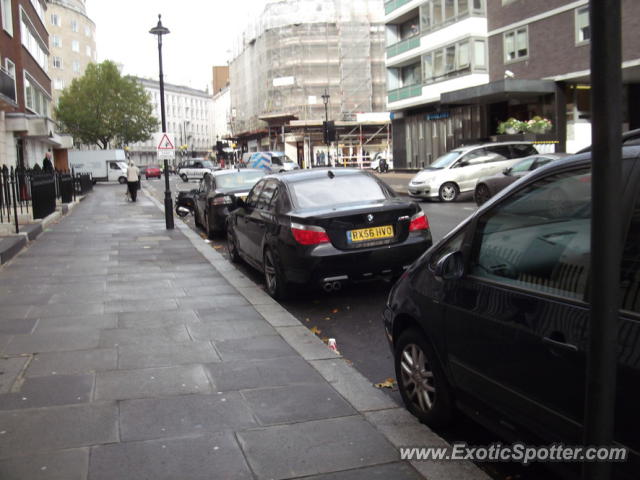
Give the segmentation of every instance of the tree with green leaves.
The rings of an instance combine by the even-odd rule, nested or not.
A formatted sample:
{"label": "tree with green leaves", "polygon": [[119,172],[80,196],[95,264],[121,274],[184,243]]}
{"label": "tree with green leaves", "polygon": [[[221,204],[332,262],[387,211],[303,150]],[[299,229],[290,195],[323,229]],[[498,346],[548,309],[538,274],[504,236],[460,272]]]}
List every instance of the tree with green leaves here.
{"label": "tree with green leaves", "polygon": [[153,107],[145,90],[133,77],[121,75],[115,63],[107,60],[99,64],[90,64],[82,77],[76,78],[63,92],[55,111],[55,116],[62,131],[74,137],[76,142],[87,145],[97,145],[102,149],[113,147],[121,147],[127,144],[148,140],[158,128],[158,119],[153,116]]}

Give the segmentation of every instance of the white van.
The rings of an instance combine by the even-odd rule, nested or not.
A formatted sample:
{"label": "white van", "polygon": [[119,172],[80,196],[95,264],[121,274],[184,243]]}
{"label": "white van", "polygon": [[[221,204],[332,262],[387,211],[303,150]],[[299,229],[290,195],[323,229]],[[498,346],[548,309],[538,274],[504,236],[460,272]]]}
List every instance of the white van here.
{"label": "white van", "polygon": [[69,168],[73,168],[75,173],[91,173],[94,182],[99,181],[116,181],[122,184],[126,183],[127,179],[127,170],[126,155],[124,150],[118,149],[112,150],[87,150],[85,151],[73,150],[68,151],[68,160]]}
{"label": "white van", "polygon": [[408,188],[409,195],[416,198],[427,199],[437,198],[445,202],[453,202],[461,193],[474,191],[478,178],[494,175],[510,167],[522,157],[538,154],[536,149],[530,142],[503,142],[461,147],[444,154],[430,165],[416,174],[410,182]]}

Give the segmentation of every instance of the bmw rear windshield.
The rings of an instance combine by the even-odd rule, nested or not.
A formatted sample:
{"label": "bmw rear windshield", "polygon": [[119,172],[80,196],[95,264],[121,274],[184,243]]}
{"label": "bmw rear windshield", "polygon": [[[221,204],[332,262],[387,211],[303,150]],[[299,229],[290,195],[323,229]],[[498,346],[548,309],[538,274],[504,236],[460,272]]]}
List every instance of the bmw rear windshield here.
{"label": "bmw rear windshield", "polygon": [[218,187],[224,189],[228,189],[245,188],[250,189],[265,173],[261,171],[240,171],[232,173],[227,173],[220,175],[216,175],[215,179]]}
{"label": "bmw rear windshield", "polygon": [[379,183],[368,175],[336,175],[333,179],[328,176],[295,182],[290,185],[295,206],[301,209],[337,205],[386,200],[388,196]]}

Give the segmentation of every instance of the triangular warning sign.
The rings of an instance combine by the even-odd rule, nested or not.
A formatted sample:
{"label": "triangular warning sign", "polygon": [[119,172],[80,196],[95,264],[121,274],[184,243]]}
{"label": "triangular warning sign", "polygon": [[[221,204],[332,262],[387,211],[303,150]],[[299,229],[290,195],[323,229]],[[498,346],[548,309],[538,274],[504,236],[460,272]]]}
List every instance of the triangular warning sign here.
{"label": "triangular warning sign", "polygon": [[166,133],[164,133],[158,145],[157,149],[160,150],[174,150],[175,148],[171,141]]}

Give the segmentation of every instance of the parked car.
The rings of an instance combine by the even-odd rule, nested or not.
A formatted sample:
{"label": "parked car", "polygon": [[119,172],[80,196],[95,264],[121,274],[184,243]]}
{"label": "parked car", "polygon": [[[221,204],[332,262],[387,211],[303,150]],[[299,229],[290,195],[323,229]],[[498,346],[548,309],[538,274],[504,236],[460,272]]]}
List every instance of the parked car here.
{"label": "parked car", "polygon": [[181,162],[178,167],[177,173],[184,182],[187,182],[192,179],[202,179],[206,173],[211,173],[216,169],[213,163],[209,160],[194,158]]}
{"label": "parked car", "polygon": [[194,196],[195,205],[194,212],[196,225],[201,225],[207,233],[208,237],[212,238],[215,234],[224,232],[226,227],[226,220],[229,213],[229,208],[233,202],[231,195],[241,199],[245,199],[252,187],[267,173],[263,170],[257,169],[238,169],[234,170],[219,170],[212,173],[207,173],[201,181],[199,188]]}
{"label": "parked car", "polygon": [[[640,145],[640,129],[635,129],[623,133],[622,138],[622,142],[623,146],[631,146]],[[581,149],[576,153],[585,153],[591,151],[591,146]]]}
{"label": "parked car", "polygon": [[[393,163],[393,159],[392,155],[387,154],[391,152],[377,152],[374,157],[370,164],[370,168],[378,172],[382,172],[392,170],[394,169]],[[384,166],[384,162],[386,162],[386,169]],[[381,160],[382,162],[383,168],[381,168]]]}
{"label": "parked car", "polygon": [[473,191],[479,178],[496,174],[516,163],[517,159],[538,153],[534,146],[527,142],[502,142],[468,146],[455,149],[441,156],[437,160],[414,176],[408,187],[408,192],[411,197],[426,199],[437,198],[445,202],[451,202],[457,199],[460,193]]}
{"label": "parked car", "polygon": [[229,255],[234,262],[242,259],[264,273],[268,293],[276,298],[286,297],[292,284],[311,284],[321,286],[326,291],[339,290],[344,283],[398,275],[430,246],[432,241],[427,218],[415,202],[399,198],[393,189],[370,173],[361,170],[340,168],[335,170],[327,169],[304,170],[265,177],[256,184],[245,201],[237,199],[237,209],[230,214],[227,231]]}
{"label": "parked car", "polygon": [[479,179],[476,185],[474,193],[474,199],[479,207],[498,192],[528,173],[550,162],[557,160],[566,156],[566,153],[558,153],[556,154],[538,154],[523,158],[511,167],[507,168],[499,174]]}
{"label": "parked car", "polygon": [[156,165],[148,165],[144,171],[145,177],[146,179],[153,178],[161,178],[162,174],[162,171],[160,167]]}
{"label": "parked car", "polygon": [[[591,162],[590,153],[559,160],[526,175],[485,204],[412,265],[392,289],[384,313],[384,325],[393,352],[399,391],[408,410],[431,427],[449,424],[454,409],[473,413],[474,417],[508,437],[545,443],[582,444],[585,382],[591,297],[598,294],[589,290],[591,242]],[[640,147],[624,147],[622,171],[623,182],[615,194],[621,196],[624,232],[611,232],[611,241],[624,244],[621,264],[615,440],[628,448],[632,461],[615,465],[621,478],[636,478],[640,467],[640,416],[636,413],[640,400],[640,217]]]}
{"label": "parked car", "polygon": [[259,168],[271,173],[282,172],[299,169],[299,165],[282,152],[264,151],[266,152],[255,152],[249,155],[246,161],[247,168]]}

